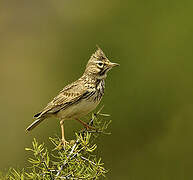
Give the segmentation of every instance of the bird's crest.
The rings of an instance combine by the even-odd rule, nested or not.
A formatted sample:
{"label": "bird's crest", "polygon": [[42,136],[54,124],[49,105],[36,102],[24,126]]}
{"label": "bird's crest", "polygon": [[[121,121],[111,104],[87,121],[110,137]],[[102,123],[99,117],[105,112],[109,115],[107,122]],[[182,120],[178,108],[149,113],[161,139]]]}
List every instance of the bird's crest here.
{"label": "bird's crest", "polygon": [[101,48],[97,45],[95,46],[98,48],[92,55],[88,62],[88,64],[94,60],[95,59],[100,59],[98,60],[106,59],[106,57],[104,53]]}
{"label": "bird's crest", "polygon": [[104,53],[101,48],[97,45],[95,46],[98,48],[93,55],[94,57],[99,58],[106,58],[105,54]]}

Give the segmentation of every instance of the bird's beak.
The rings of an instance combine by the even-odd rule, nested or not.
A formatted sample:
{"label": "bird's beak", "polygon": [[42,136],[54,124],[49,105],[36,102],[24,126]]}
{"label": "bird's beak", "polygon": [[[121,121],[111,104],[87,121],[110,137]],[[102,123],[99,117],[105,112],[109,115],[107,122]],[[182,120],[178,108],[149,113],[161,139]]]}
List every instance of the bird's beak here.
{"label": "bird's beak", "polygon": [[113,63],[111,62],[107,65],[111,68],[117,66],[121,66],[117,63]]}

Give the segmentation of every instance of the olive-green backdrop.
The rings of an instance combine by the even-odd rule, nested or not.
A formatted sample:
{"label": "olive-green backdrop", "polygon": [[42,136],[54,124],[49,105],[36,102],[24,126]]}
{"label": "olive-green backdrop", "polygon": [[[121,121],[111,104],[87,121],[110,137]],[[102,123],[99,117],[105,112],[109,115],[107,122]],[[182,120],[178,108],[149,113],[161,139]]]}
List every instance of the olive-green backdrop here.
{"label": "olive-green backdrop", "polygon": [[[109,170],[108,179],[115,180],[188,180],[193,178],[193,19],[193,0],[146,0],[111,0],[107,1],[99,0],[95,1],[87,0],[35,0],[31,1],[21,0],[0,0],[0,6],[0,134],[0,170],[5,171],[10,167],[21,168],[26,165],[27,154],[23,148],[30,146],[33,137],[49,146],[48,136],[60,135],[59,122],[55,119],[46,120],[42,125],[29,134],[25,134],[25,129],[32,121],[32,116],[42,108],[67,84],[75,80],[82,74],[87,61],[96,48],[96,43],[102,48],[111,61],[119,63],[122,65],[112,70],[107,76],[105,96],[101,104],[105,105],[104,112],[111,114],[112,123],[110,129],[112,135],[103,137],[98,142],[99,153]],[[68,139],[74,139],[74,133],[82,127],[76,121],[68,121],[65,126]]]}

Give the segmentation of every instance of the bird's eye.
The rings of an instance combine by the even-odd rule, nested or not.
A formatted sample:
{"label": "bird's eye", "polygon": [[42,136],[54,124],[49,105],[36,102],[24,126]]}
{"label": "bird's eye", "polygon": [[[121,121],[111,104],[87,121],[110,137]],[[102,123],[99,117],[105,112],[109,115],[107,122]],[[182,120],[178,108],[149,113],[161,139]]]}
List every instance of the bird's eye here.
{"label": "bird's eye", "polygon": [[103,63],[102,62],[98,62],[97,64],[101,69],[103,67]]}

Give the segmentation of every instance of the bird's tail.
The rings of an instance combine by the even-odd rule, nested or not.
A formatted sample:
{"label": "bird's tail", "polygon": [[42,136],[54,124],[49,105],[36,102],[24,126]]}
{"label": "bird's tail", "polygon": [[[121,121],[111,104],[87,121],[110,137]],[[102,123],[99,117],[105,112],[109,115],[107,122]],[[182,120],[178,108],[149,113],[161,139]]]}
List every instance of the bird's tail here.
{"label": "bird's tail", "polygon": [[46,118],[44,117],[40,117],[42,118],[37,119],[30,125],[26,128],[26,130],[27,132],[32,130],[38,125]]}

